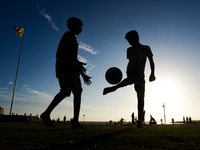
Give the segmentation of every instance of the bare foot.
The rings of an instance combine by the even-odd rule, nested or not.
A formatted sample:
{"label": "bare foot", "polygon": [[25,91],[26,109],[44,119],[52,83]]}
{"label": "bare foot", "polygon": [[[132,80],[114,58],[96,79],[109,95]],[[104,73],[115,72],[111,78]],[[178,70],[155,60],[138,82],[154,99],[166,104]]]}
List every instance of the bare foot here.
{"label": "bare foot", "polygon": [[104,88],[103,93],[103,95],[105,95],[111,92],[114,92],[116,89],[113,87],[107,87],[109,88]]}
{"label": "bare foot", "polygon": [[50,116],[49,116],[44,113],[43,112],[40,116],[40,117],[45,125],[49,127],[55,127],[52,122],[50,118]]}

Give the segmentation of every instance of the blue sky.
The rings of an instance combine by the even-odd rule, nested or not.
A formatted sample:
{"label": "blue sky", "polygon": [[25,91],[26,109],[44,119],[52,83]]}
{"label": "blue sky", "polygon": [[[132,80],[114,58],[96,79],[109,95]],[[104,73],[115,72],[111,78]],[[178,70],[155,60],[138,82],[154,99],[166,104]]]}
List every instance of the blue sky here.
{"label": "blue sky", "polygon": [[[21,0],[17,1],[7,0],[2,0],[0,8],[1,19],[0,54],[0,106],[5,109],[5,114],[9,114],[13,87],[21,41],[21,37],[16,34],[14,30],[14,26],[25,27],[24,39],[15,97],[12,113],[24,114],[25,113],[34,115],[43,112],[59,90],[59,86],[55,74],[55,55],[59,41],[63,34],[67,30],[66,23],[67,19],[72,16],[80,18],[83,22],[83,32],[77,38],[80,45],[79,50],[79,59],[83,61],[87,62],[88,75],[92,76],[93,83],[90,87],[83,84],[82,105],[80,115],[80,121],[85,114],[85,120],[92,121],[101,121],[118,120],[123,117],[126,121],[130,121],[132,112],[137,115],[137,103],[136,94],[132,86],[128,86],[113,93],[103,96],[102,93],[104,87],[110,86],[105,79],[105,73],[108,68],[114,66],[120,68],[123,73],[123,77],[126,77],[126,67],[127,63],[126,54],[126,49],[130,46],[124,37],[127,32],[134,29],[138,31],[140,36],[140,42],[151,47],[154,57],[156,72],[156,82],[148,82],[150,71],[149,63],[146,64],[146,91],[145,100],[146,120],[149,120],[149,115],[151,115],[158,121],[164,116],[162,104],[165,102],[167,122],[173,118],[181,121],[183,116],[190,116],[194,119],[200,119],[199,111],[200,103],[200,97],[199,93],[200,87],[199,81],[200,73],[199,66],[200,46],[199,35],[200,17],[199,0],[154,0],[150,1],[146,0],[104,0],[96,1],[88,0],[84,1],[78,0],[70,0],[66,1],[62,0],[40,0],[31,1]],[[62,118],[65,114],[69,120],[73,115],[73,96],[62,101],[58,107],[52,112],[51,119]]]}

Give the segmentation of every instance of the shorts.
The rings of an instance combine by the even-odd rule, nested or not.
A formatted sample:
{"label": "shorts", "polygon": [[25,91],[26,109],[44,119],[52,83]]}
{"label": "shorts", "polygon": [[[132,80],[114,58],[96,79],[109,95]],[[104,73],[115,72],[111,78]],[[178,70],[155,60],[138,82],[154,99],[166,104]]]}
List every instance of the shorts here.
{"label": "shorts", "polygon": [[140,73],[140,71],[138,74],[138,71],[135,71],[131,69],[128,69],[127,72],[127,76],[130,80],[131,78],[131,80],[134,84],[135,91],[138,92],[144,93],[145,91],[145,84],[144,73]]}
{"label": "shorts", "polygon": [[67,74],[63,74],[58,77],[58,79],[60,87],[60,92],[62,92],[66,94],[68,95],[66,96],[70,96],[71,95],[71,91],[74,95],[80,95],[82,92],[82,87],[81,83],[80,76],[79,74],[69,74],[65,73]]}

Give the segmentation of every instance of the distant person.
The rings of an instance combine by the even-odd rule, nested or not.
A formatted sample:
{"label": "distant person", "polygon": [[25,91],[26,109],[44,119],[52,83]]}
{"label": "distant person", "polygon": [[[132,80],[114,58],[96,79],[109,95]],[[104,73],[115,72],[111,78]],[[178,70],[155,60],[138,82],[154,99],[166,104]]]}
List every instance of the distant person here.
{"label": "distant person", "polygon": [[60,122],[60,118],[58,116],[57,123],[59,123]]}
{"label": "distant person", "polygon": [[[29,122],[31,122],[32,118],[32,114],[30,114],[29,118]],[[17,114],[16,113],[16,115],[17,115]]]}
{"label": "distant person", "polygon": [[73,121],[72,128],[84,128],[79,122],[79,115],[81,103],[82,85],[81,87],[80,74],[81,74],[86,85],[90,85],[91,84],[90,77],[85,74],[86,70],[83,66],[83,65],[87,65],[79,61],[78,60],[78,43],[76,39],[76,36],[80,34],[82,31],[83,22],[78,18],[72,17],[68,19],[67,24],[69,31],[65,32],[63,36],[60,41],[57,51],[56,56],[56,76],[58,80],[60,87],[60,91],[54,98],[46,110],[40,116],[43,121],[45,125],[52,127],[54,126],[51,121],[50,116],[51,113],[56,106],[65,98],[70,96],[71,92],[73,93],[74,97],[74,116]]}
{"label": "distant person", "polygon": [[150,82],[155,80],[154,70],[154,66],[153,55],[151,50],[149,46],[144,45],[140,44],[139,40],[139,36],[137,32],[138,31],[133,30],[129,32],[128,32],[125,37],[131,46],[127,50],[127,59],[129,60],[126,73],[127,73],[127,77],[118,84],[115,86],[105,88],[103,92],[103,95],[107,95],[105,94],[116,91],[119,88],[125,87],[125,86],[134,84],[135,90],[137,92],[138,106],[138,120],[137,127],[142,127],[142,123],[144,104],[145,82],[144,75],[144,74],[146,59],[148,58],[150,63],[151,73],[149,79]]}
{"label": "distant person", "polygon": [[189,117],[189,118],[189,122],[191,125],[192,121],[191,117]]}
{"label": "distant person", "polygon": [[150,122],[156,122],[156,121],[152,116],[151,114],[150,116]]}
{"label": "distant person", "polygon": [[172,118],[172,124],[174,124],[174,118]]}
{"label": "distant person", "polygon": [[143,115],[142,120],[142,124],[145,124],[145,110],[143,110]]}
{"label": "distant person", "polygon": [[134,111],[131,116],[132,118],[132,124],[135,124]]}
{"label": "distant person", "polygon": [[137,123],[138,119],[137,121],[137,117],[135,117],[135,123]]}
{"label": "distant person", "polygon": [[120,124],[124,124],[125,123],[125,119],[121,118],[120,120]]}
{"label": "distant person", "polygon": [[66,123],[66,116],[64,116],[63,119],[63,123]]}
{"label": "distant person", "polygon": [[183,122],[185,125],[185,117],[183,115]]}
{"label": "distant person", "polygon": [[188,125],[189,120],[187,116],[186,118],[186,122]]}

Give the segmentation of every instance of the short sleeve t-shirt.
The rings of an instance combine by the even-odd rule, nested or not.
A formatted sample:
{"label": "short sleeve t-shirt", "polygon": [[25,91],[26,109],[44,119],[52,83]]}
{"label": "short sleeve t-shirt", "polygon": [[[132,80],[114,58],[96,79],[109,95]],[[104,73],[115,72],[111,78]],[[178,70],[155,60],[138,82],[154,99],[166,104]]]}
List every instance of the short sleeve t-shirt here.
{"label": "short sleeve t-shirt", "polygon": [[152,57],[153,55],[151,50],[149,46],[141,45],[134,47],[129,47],[127,50],[127,57],[129,60],[128,67],[127,65],[127,70],[130,69],[131,69],[138,72],[139,73],[144,73],[146,61],[147,57]]}
{"label": "short sleeve t-shirt", "polygon": [[58,46],[57,52],[56,55],[56,77],[59,77],[61,74],[66,73],[71,73],[73,71],[73,67],[72,63],[73,63],[77,62],[78,50],[78,44],[76,38],[71,32],[67,31],[62,37]]}

